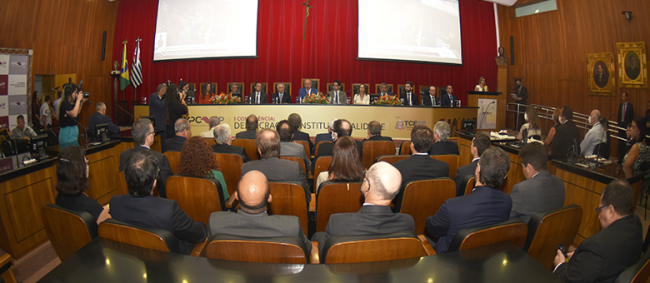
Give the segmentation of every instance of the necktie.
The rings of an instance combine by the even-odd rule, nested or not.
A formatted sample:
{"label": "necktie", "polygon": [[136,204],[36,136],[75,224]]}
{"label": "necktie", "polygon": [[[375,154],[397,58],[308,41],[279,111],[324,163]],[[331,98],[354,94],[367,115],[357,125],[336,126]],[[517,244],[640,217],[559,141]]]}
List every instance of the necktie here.
{"label": "necktie", "polygon": [[257,92],[256,95],[256,104],[259,104],[259,92]]}
{"label": "necktie", "polygon": [[624,122],[625,117],[626,113],[626,109],[627,103],[624,103],[623,105],[623,109],[621,117],[621,122]]}
{"label": "necktie", "polygon": [[432,107],[434,104],[434,96],[431,96],[430,94],[431,102]]}
{"label": "necktie", "polygon": [[451,94],[448,94],[451,106],[452,107],[454,107],[454,102]]}
{"label": "necktie", "polygon": [[338,104],[339,104],[338,90],[335,95],[335,103]]}
{"label": "necktie", "polygon": [[276,103],[280,104],[282,100],[283,93],[280,93],[279,96],[279,101]]}
{"label": "necktie", "polygon": [[411,93],[408,93],[408,100],[409,106],[412,106]]}
{"label": "necktie", "polygon": [[310,88],[307,92],[307,95],[310,95],[310,90],[311,90]]}

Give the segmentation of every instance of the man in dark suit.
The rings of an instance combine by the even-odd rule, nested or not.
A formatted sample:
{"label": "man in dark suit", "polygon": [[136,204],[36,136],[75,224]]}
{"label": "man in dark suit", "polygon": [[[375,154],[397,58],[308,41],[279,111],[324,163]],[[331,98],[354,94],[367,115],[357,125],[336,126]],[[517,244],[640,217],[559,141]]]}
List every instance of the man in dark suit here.
{"label": "man in dark suit", "polygon": [[176,121],[174,126],[175,132],[175,136],[166,140],[163,144],[163,152],[170,151],[181,151],[185,142],[191,137],[191,127],[188,120],[184,119],[185,118],[181,118]]}
{"label": "man in dark suit", "polygon": [[213,236],[219,234],[225,234],[248,237],[297,237],[303,240],[308,250],[307,253],[310,253],[312,246],[311,242],[306,238],[301,226],[298,216],[278,215],[267,215],[267,206],[272,200],[269,184],[264,174],[258,171],[250,171],[243,176],[238,185],[237,192],[233,195],[239,202],[239,208],[237,213],[229,212],[215,212],[210,215],[210,234]]}
{"label": "man in dark suit", "polygon": [[[626,128],[632,121],[634,117],[634,110],[633,106],[628,101],[628,95],[625,91],[621,95],[622,102],[619,107],[618,120],[618,126],[622,128]],[[619,161],[619,165],[623,163],[623,158],[629,149],[626,147],[626,143],[620,140],[618,142]],[[625,130],[619,130],[619,137],[623,138],[624,140],[628,140]]]}
{"label": "man in dark suit", "polygon": [[268,98],[267,94],[263,91],[262,90],[262,85],[260,82],[256,82],[254,86],[254,90],[249,96],[249,104],[268,104]]}
{"label": "man in dark suit", "polygon": [[106,115],[106,105],[102,102],[98,102],[96,105],[96,112],[88,118],[88,129],[93,132],[97,125],[104,124],[108,124],[108,135],[120,135],[120,129],[117,125],[113,124],[110,117]]}
{"label": "man in dark suit", "polygon": [[286,93],[285,92],[285,84],[281,83],[277,85],[277,92],[272,95],[272,101],[275,101],[276,104],[291,104],[291,98],[290,94]]}
{"label": "man in dark suit", "polygon": [[451,129],[450,125],[444,121],[438,121],[434,126],[433,132],[433,136],[434,142],[429,152],[430,155],[438,155],[459,154],[458,144],[449,140]]}
{"label": "man in dark suit", "polygon": [[411,106],[415,106],[419,105],[420,100],[419,102],[418,96],[417,94],[413,92],[414,88],[413,83],[409,81],[408,80],[405,84],[405,93],[401,94],[400,95],[400,99],[404,100],[404,105]]}
{"label": "man in dark suit", "polygon": [[212,146],[213,152],[217,153],[221,153],[236,154],[241,155],[244,163],[251,161],[244,148],[239,146],[232,146],[232,139],[230,127],[229,125],[224,123],[217,126],[213,131],[216,144]]}
{"label": "man in dark suit", "polygon": [[341,85],[340,81],[336,80],[333,84],[333,90],[328,92],[327,96],[328,95],[330,99],[330,103],[328,104],[349,104],[348,99],[348,98],[345,92],[340,90]]}
{"label": "man in dark suit", "polygon": [[[352,127],[348,120],[343,119],[339,119],[334,123],[334,127],[332,129],[332,133],[333,143],[326,143],[322,144],[319,148],[318,156],[315,157],[324,156],[333,156],[333,149],[334,145],[338,139],[338,138],[346,136],[350,137],[352,132]],[[361,142],[355,140],[360,153],[361,150]]]}
{"label": "man in dark suit", "polygon": [[299,163],[293,161],[280,159],[278,158],[280,151],[280,138],[277,131],[270,129],[264,129],[257,133],[256,140],[257,147],[260,154],[261,159],[253,161],[243,164],[242,169],[242,177],[248,172],[255,170],[262,172],[270,182],[280,182],[289,181],[298,182],[304,188],[307,204],[311,199],[311,193],[305,175]]}
{"label": "man in dark suit", "polygon": [[167,178],[173,175],[169,162],[166,156],[161,153],[151,150],[150,147],[153,143],[155,134],[151,120],[144,118],[140,118],[133,124],[132,131],[133,140],[136,144],[134,148],[123,151],[120,155],[120,162],[119,171],[124,171],[129,157],[136,152],[143,151],[149,152],[157,161],[157,165],[160,170],[157,180],[157,185],[160,197],[166,198],[166,182]]}
{"label": "man in dark suit", "polygon": [[580,136],[579,129],[572,120],[573,112],[571,106],[565,105],[562,109],[559,119],[561,125],[557,128],[556,133],[553,138],[550,144],[551,150],[551,154],[565,154],[574,150],[579,153],[581,149],[572,149],[576,143],[579,147]]}
{"label": "man in dark suit", "polygon": [[563,254],[558,250],[554,262],[555,266],[554,273],[567,283],[580,282],[614,282],[620,273],[640,259],[642,250],[642,225],[639,217],[634,214],[635,205],[633,189],[625,179],[618,179],[611,182],[603,191],[597,211],[602,230],[582,242],[574,252],[568,254],[569,259],[567,263]]}
{"label": "man in dark suit", "polygon": [[399,171],[402,177],[402,188],[409,182],[415,180],[432,179],[442,177],[448,177],[449,173],[449,167],[447,163],[432,158],[428,155],[428,151],[432,145],[433,135],[432,131],[427,127],[423,125],[416,125],[411,132],[411,140],[410,147],[412,154],[410,158],[399,161],[393,164],[395,168]]}
{"label": "man in dark suit", "polygon": [[382,126],[378,121],[372,120],[374,121],[369,122],[368,125],[368,136],[364,139],[361,142],[359,148],[361,157],[362,155],[363,157],[363,144],[367,141],[388,141],[393,142],[392,138],[390,137],[381,136]]}
{"label": "man in dark suit", "polygon": [[[165,105],[164,96],[167,89],[167,85],[163,83],[163,84],[158,85],[156,92],[150,95],[149,100],[149,115],[155,118],[155,124],[154,130],[165,130]],[[164,135],[160,136],[163,137]]]}
{"label": "man in dark suit", "polygon": [[318,143],[322,141],[333,141],[333,137],[332,130],[334,126],[334,124],[338,119],[337,120],[336,118],[329,122],[327,130],[327,133],[323,133],[319,134],[316,135],[312,149],[312,151],[315,156],[315,148]]}
{"label": "man in dark suit", "polygon": [[242,85],[242,90],[239,90],[239,87],[237,83],[231,83],[230,86],[230,94],[234,97],[238,97],[241,99],[241,103],[243,103],[245,102],[242,96],[243,87]]}
{"label": "man in dark suit", "polygon": [[258,117],[253,114],[252,114],[247,117],[245,124],[246,130],[247,131],[243,131],[236,134],[236,139],[255,139],[256,137],[257,130],[258,126]]}
{"label": "man in dark suit", "polygon": [[527,103],[528,95],[527,88],[521,84],[523,84],[523,83],[521,79],[517,79],[516,81],[515,92],[514,92],[517,98],[515,99],[517,103],[525,104]]}
{"label": "man in dark suit", "polygon": [[306,170],[310,170],[308,169],[311,168],[311,164],[310,157],[307,156],[303,145],[296,143],[292,142],[294,135],[294,128],[292,124],[287,120],[282,120],[275,126],[280,136],[280,156],[289,156],[300,157],[304,162]]}
{"label": "man in dark suit", "polygon": [[312,87],[312,81],[309,79],[305,79],[303,82],[303,88],[299,89],[299,99],[297,100],[301,100],[305,99],[306,96],[315,94],[319,93],[317,89]]}
{"label": "man in dark suit", "polygon": [[344,236],[386,234],[401,232],[414,232],[414,219],[410,215],[399,213],[393,213],[390,207],[391,201],[398,194],[401,181],[399,171],[389,164],[384,162],[373,164],[367,172],[360,189],[364,197],[364,203],[361,209],[355,213],[339,213],[331,215],[325,232],[317,232],[312,237],[312,241],[318,242],[322,254],[322,248],[330,237],[337,236]]}
{"label": "man in dark suit", "polygon": [[472,163],[459,167],[457,170],[454,181],[455,181],[457,188],[457,196],[463,196],[465,192],[465,188],[460,186],[464,185],[461,183],[465,177],[469,175],[473,176],[475,175],[475,171],[481,156],[485,151],[491,147],[491,141],[489,137],[485,134],[479,131],[474,137],[471,144],[470,151],[473,157]]}
{"label": "man in dark suit", "polygon": [[565,189],[564,182],[559,178],[550,174],[547,168],[548,156],[543,144],[539,143],[529,143],[520,150],[519,156],[522,160],[521,163],[524,175],[527,179],[519,183],[514,186],[510,195],[512,200],[512,209],[510,213],[510,218],[519,218],[527,224],[531,217],[538,213],[561,208],[564,206],[565,196]]}
{"label": "man in dark suit", "polygon": [[176,201],[152,196],[152,191],[156,184],[156,177],[158,170],[156,158],[147,151],[135,152],[126,162],[125,177],[129,191],[129,195],[116,195],[110,201],[110,213],[113,219],[135,225],[166,230],[173,234],[179,241],[179,252],[189,254],[196,243],[203,242],[208,235],[208,230],[204,223],[194,221],[181,209]]}
{"label": "man in dark suit", "polygon": [[510,165],[510,160],[507,154],[500,148],[492,147],[484,152],[479,161],[476,171],[476,187],[470,195],[449,199],[442,205],[436,214],[427,218],[426,223],[426,230],[434,237],[440,237],[436,244],[429,240],[437,254],[445,253],[455,235],[462,229],[498,223],[508,220],[512,204],[510,196],[498,190],[498,189],[508,172]]}
{"label": "man in dark suit", "polygon": [[379,95],[384,96],[386,95],[393,96],[393,92],[389,91],[388,89],[388,85],[385,83],[381,83],[380,86],[380,91]]}
{"label": "man in dark suit", "polygon": [[456,107],[455,102],[457,98],[453,93],[453,88],[451,85],[447,85],[446,89],[446,93],[442,95],[441,96],[440,101],[441,99],[441,107]]}
{"label": "man in dark suit", "polygon": [[422,96],[423,105],[428,106],[432,106],[437,105],[437,101],[436,88],[435,86],[430,86],[429,89],[429,93],[423,97]]}
{"label": "man in dark suit", "polygon": [[312,154],[314,150],[314,145],[311,140],[309,134],[301,131],[300,130],[302,126],[302,120],[300,115],[296,113],[293,113],[289,115],[288,119],[292,124],[294,127],[294,135],[293,140],[298,140],[307,141],[311,150]]}

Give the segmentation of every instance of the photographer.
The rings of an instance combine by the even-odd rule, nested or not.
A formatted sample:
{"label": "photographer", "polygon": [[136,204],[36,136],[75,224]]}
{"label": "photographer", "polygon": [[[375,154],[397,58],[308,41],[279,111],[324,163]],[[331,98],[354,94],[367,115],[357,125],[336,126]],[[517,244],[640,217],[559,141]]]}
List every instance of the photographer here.
{"label": "photographer", "polygon": [[60,127],[59,137],[60,151],[69,146],[79,146],[78,138],[79,132],[76,121],[81,111],[82,104],[87,101],[80,89],[73,83],[68,83],[64,91],[64,97],[61,102],[59,115]]}

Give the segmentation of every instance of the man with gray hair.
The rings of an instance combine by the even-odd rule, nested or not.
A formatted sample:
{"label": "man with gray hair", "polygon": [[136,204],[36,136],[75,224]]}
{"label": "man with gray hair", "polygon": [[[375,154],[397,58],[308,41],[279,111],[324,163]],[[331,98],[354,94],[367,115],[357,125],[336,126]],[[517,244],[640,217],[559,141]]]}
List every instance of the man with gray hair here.
{"label": "man with gray hair", "polygon": [[399,193],[401,182],[401,176],[398,170],[387,162],[378,162],[371,166],[367,172],[360,189],[361,192],[364,197],[364,203],[361,209],[355,213],[339,213],[331,215],[325,232],[318,232],[313,235],[312,240],[318,242],[322,253],[322,248],[330,237],[337,236],[359,236],[366,235],[387,234],[401,232],[414,232],[414,220],[410,215],[401,213],[393,213],[390,207],[392,200]]}
{"label": "man with gray hair", "polygon": [[216,116],[212,116],[209,120],[209,128],[211,128],[207,131],[200,133],[200,136],[204,138],[214,138],[213,130],[220,124],[220,117]]}
{"label": "man with gray hair", "polygon": [[600,122],[602,117],[600,111],[594,108],[591,112],[587,122],[591,124],[591,129],[586,133],[584,138],[580,145],[581,155],[586,156],[595,154],[594,151],[599,144],[606,143],[606,135],[602,126]]}
{"label": "man with gray hair", "polygon": [[97,125],[106,124],[108,125],[108,135],[120,135],[120,129],[117,125],[113,124],[111,118],[106,115],[106,105],[102,102],[98,102],[96,105],[96,112],[88,118],[88,131],[94,132]]}
{"label": "man with gray hair", "polygon": [[239,146],[232,146],[232,139],[231,130],[229,124],[223,123],[225,124],[220,124],[213,129],[213,133],[216,144],[212,146],[213,152],[217,153],[236,154],[241,155],[244,163],[251,161],[244,148]]}
{"label": "man with gray hair", "polygon": [[311,153],[315,153],[315,147],[319,142],[324,141],[333,141],[332,132],[333,126],[334,128],[334,123],[339,119],[335,118],[329,122],[327,130],[327,133],[325,133],[317,134],[315,138]]}
{"label": "man with gray hair", "polygon": [[385,137],[381,135],[382,127],[381,123],[375,120],[374,120],[368,123],[368,136],[364,139],[361,141],[361,145],[360,150],[363,150],[363,144],[367,141],[388,141],[393,142],[392,138],[390,137]]}
{"label": "man with gray hair", "polygon": [[291,96],[287,93],[285,93],[285,86],[283,83],[279,83],[276,87],[276,91],[277,92],[272,95],[272,101],[277,104],[290,104],[291,102]]}
{"label": "man with gray hair", "polygon": [[434,131],[434,142],[429,152],[430,155],[438,155],[459,154],[458,144],[454,142],[449,141],[451,129],[450,125],[444,121],[438,121],[434,126],[433,133]]}
{"label": "man with gray hair", "polygon": [[150,149],[150,147],[154,142],[155,132],[151,120],[145,118],[141,118],[136,120],[132,127],[132,133],[133,139],[136,144],[134,148],[123,151],[120,155],[120,162],[119,171],[124,172],[128,158],[133,154],[140,151],[146,151],[156,159],[160,171],[157,177],[157,186],[160,197],[166,198],[166,182],[167,178],[173,175],[168,159],[165,155],[156,151]]}
{"label": "man with gray hair", "polygon": [[[150,95],[149,100],[149,115],[155,117],[155,130],[165,130],[165,105],[164,96],[166,92],[167,88],[166,84],[162,83],[157,86],[156,92]],[[161,135],[162,138],[166,135]]]}
{"label": "man with gray hair", "polygon": [[181,119],[177,119],[174,125],[175,132],[175,136],[166,140],[163,144],[163,153],[167,151],[181,151],[184,144],[191,136],[191,127],[188,120],[183,118],[179,118]]}

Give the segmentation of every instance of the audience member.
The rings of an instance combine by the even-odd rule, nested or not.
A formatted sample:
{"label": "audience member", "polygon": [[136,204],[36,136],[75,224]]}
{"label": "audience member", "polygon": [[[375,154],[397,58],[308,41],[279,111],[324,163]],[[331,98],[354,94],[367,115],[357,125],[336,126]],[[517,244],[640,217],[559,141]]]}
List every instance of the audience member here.
{"label": "audience member", "polygon": [[336,119],[336,118],[329,122],[327,130],[327,133],[325,133],[317,134],[315,138],[314,145],[312,148],[312,153],[313,151],[315,156],[315,147],[319,142],[324,141],[328,141],[332,142],[333,141],[332,134],[332,130],[334,126],[334,124],[338,119]]}
{"label": "audience member", "polygon": [[473,158],[471,163],[460,167],[457,170],[454,181],[455,181],[457,188],[457,196],[462,196],[465,192],[465,188],[461,186],[464,178],[469,175],[474,176],[480,157],[485,151],[491,147],[491,141],[489,135],[479,132],[475,134],[474,138],[471,143],[470,152]]}
{"label": "audience member", "polygon": [[34,91],[32,97],[31,101],[32,119],[32,124],[34,128],[40,131],[41,127],[41,121],[40,112],[41,104],[40,95],[38,91]]}
{"label": "audience member", "polygon": [[[619,127],[623,128],[630,124],[633,120],[635,116],[634,111],[633,105],[628,101],[628,94],[625,92],[621,92],[621,102],[622,102],[619,106],[618,118],[617,120]],[[619,147],[618,151],[619,158],[618,160],[621,165],[623,162],[623,156],[624,156],[623,152],[626,152],[626,146],[624,142],[619,142]],[[623,138],[627,136],[624,130],[619,130],[619,137]]]}
{"label": "audience member", "polygon": [[180,158],[178,165],[179,170],[178,174],[184,176],[202,178],[211,178],[219,181],[221,185],[224,201],[229,199],[229,194],[227,189],[227,185],[225,181],[224,176],[220,170],[217,160],[211,148],[205,139],[200,137],[195,136],[188,139],[182,147]]}
{"label": "audience member", "polygon": [[112,122],[111,117],[106,115],[106,106],[104,102],[98,102],[96,105],[96,112],[88,118],[88,125],[87,127],[89,131],[94,131],[97,125],[106,124],[108,125],[108,135],[120,135],[120,128]]}
{"label": "audience member", "polygon": [[640,116],[636,116],[630,125],[630,141],[631,147],[628,153],[624,155],[623,162],[623,166],[626,178],[630,178],[636,175],[645,173],[650,167],[650,150],[645,142],[646,130],[646,122],[644,117]]}
{"label": "audience member", "polygon": [[587,122],[592,126],[590,130],[586,133],[584,138],[580,145],[581,151],[581,155],[588,156],[594,154],[594,150],[596,146],[602,143],[606,142],[606,136],[600,122],[601,120],[601,114],[599,110],[595,109],[591,111],[591,112]]}
{"label": "audience member", "polygon": [[204,138],[214,138],[213,130],[220,124],[220,118],[216,116],[212,116],[209,120],[209,130],[204,132],[200,133],[200,136]]}
{"label": "audience member", "polygon": [[44,102],[39,109],[40,121],[46,131],[51,127],[52,123],[53,114],[52,107],[52,101],[50,96],[46,96],[44,100]]}
{"label": "audience member", "polygon": [[[149,115],[154,117],[156,126],[155,124],[154,130],[165,130],[165,101],[164,97],[167,90],[167,85],[163,83],[157,86],[156,92],[151,94],[149,98]],[[164,134],[160,136],[165,136]]]}
{"label": "audience member", "polygon": [[[352,132],[352,127],[349,121],[342,119],[338,119],[334,124],[332,130],[332,137],[333,143],[325,143],[320,145],[317,157],[322,156],[331,156],[333,151],[334,143],[340,138],[346,136],[350,137]],[[356,145],[360,151],[361,148],[360,142],[355,140]]]}
{"label": "audience member", "polygon": [[444,121],[439,121],[434,124],[433,134],[434,142],[429,152],[430,155],[438,155],[459,154],[458,144],[449,140],[451,129],[450,125]]}
{"label": "audience member", "polygon": [[163,152],[170,151],[181,151],[185,142],[191,137],[191,127],[189,121],[183,118],[179,118],[181,119],[176,120],[174,124],[175,136],[170,138],[168,137],[163,144]]}
{"label": "audience member", "polygon": [[413,155],[407,159],[402,160],[395,163],[393,165],[400,173],[402,177],[402,188],[411,181],[418,180],[430,179],[449,176],[449,167],[447,163],[432,158],[427,154],[433,142],[433,133],[429,128],[423,125],[415,125],[411,131],[411,138],[410,149]]}
{"label": "audience member", "polygon": [[[367,141],[388,141],[393,142],[392,138],[390,137],[385,137],[381,135],[382,130],[382,126],[380,122],[374,120],[368,123],[368,136],[360,142],[360,150],[362,151],[363,149],[363,144]],[[361,152],[361,157],[364,153],[362,152]]]}
{"label": "audience member", "polygon": [[[562,125],[557,128],[556,133],[550,145],[551,149],[551,154],[557,155],[558,154],[564,154],[572,151],[572,147],[580,140],[580,135],[578,127],[575,124],[572,119],[573,117],[573,112],[571,106],[565,105],[562,109],[559,120]],[[578,149],[573,149],[577,152],[581,151]]]}
{"label": "audience member", "polygon": [[28,140],[37,136],[37,134],[30,126],[26,125],[25,120],[23,115],[18,115],[16,119],[17,124],[15,128],[11,131],[11,138],[14,139],[24,139]]}
{"label": "audience member", "polygon": [[364,167],[359,158],[358,151],[355,141],[350,137],[341,137],[336,143],[333,149],[333,153],[331,162],[328,171],[322,171],[317,177],[317,182],[314,190],[317,194],[320,188],[320,184],[326,181],[343,182],[357,182],[362,180],[364,176]]}
{"label": "audience member", "polygon": [[216,144],[212,146],[213,152],[218,153],[237,154],[242,156],[243,162],[247,162],[251,161],[244,148],[239,146],[232,145],[232,139],[231,130],[229,124],[224,123],[219,125],[215,128],[213,132]]}
{"label": "audience member", "polygon": [[313,152],[314,145],[312,142],[308,133],[302,132],[300,130],[302,126],[302,119],[300,115],[296,113],[293,113],[289,115],[288,119],[294,127],[294,135],[293,140],[296,140],[307,141],[312,152]]}
{"label": "audience member", "polygon": [[554,125],[549,131],[545,140],[544,141],[544,145],[549,147],[553,139],[558,128],[562,125],[559,120],[560,115],[562,110],[562,107],[556,107],[553,113],[552,120],[553,118]]}
{"label": "audience member", "polygon": [[165,126],[166,138],[173,138],[175,135],[175,122],[179,119],[184,117],[182,116],[188,113],[188,108],[185,101],[186,94],[186,90],[179,92],[175,84],[170,84],[167,88],[167,92],[165,96]]}
{"label": "audience member", "polygon": [[236,139],[256,139],[256,135],[258,126],[258,119],[256,115],[252,114],[247,117],[245,124],[246,130],[247,131],[243,131],[236,134]]}
{"label": "audience member", "polygon": [[304,160],[306,170],[311,167],[311,162],[305,151],[303,146],[300,144],[291,142],[294,136],[294,128],[292,124],[287,120],[282,120],[276,125],[280,138],[280,156],[292,156],[299,157]]}
{"label": "audience member", "polygon": [[515,139],[521,140],[523,137],[523,133],[525,129],[527,133],[526,138],[534,137],[539,140],[541,137],[541,133],[542,133],[540,125],[540,121],[537,113],[537,109],[534,107],[527,107],[524,115],[524,119],[526,123],[522,125]]}

